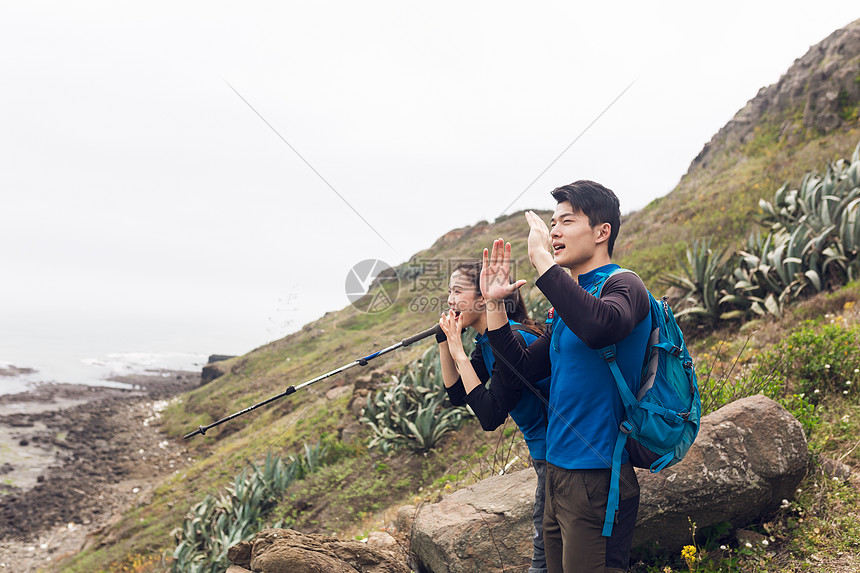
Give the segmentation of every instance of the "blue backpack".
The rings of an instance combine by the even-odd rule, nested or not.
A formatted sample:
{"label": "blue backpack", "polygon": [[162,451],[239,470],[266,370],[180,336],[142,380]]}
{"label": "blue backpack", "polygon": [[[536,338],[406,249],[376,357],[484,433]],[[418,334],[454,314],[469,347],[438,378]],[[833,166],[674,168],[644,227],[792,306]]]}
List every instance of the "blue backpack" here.
{"label": "blue backpack", "polygon": [[[695,370],[681,331],[665,297],[658,302],[649,291],[651,330],[644,358],[640,388],[634,397],[615,360],[617,348],[613,345],[597,350],[606,362],[616,382],[624,407],[626,419],[621,423],[612,458],[612,471],[603,536],[610,537],[619,501],[619,482],[622,451],[627,448],[629,460],[635,467],[646,468],[655,473],[682,460],[697,436],[701,415],[701,405]],[[599,298],[605,280],[618,272],[633,272],[617,268],[598,281],[595,295]]]}

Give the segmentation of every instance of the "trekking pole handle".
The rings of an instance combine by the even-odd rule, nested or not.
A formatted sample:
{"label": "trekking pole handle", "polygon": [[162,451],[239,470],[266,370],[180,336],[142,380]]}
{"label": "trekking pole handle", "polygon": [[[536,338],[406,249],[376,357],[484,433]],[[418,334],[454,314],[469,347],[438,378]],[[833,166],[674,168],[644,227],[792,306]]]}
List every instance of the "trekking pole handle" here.
{"label": "trekking pole handle", "polygon": [[432,327],[426,330],[407,338],[406,338],[401,341],[401,346],[405,347],[410,345],[418,341],[428,337],[432,335],[436,335],[441,332],[441,327],[438,323]]}

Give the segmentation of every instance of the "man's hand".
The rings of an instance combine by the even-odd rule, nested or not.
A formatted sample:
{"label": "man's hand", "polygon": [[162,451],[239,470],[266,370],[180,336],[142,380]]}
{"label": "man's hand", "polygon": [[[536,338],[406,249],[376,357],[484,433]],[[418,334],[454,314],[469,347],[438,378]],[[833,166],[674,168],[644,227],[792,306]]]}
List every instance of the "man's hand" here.
{"label": "man's hand", "polygon": [[527,211],[525,215],[530,228],[528,239],[528,248],[530,261],[537,271],[539,275],[543,275],[543,273],[555,264],[552,252],[550,235],[549,230],[545,222],[536,214],[532,211]]}
{"label": "man's hand", "polygon": [[526,280],[520,280],[512,284],[509,278],[511,247],[510,243],[506,243],[500,238],[493,242],[492,253],[488,255],[488,249],[483,250],[483,264],[480,279],[481,292],[486,302],[502,300],[525,284]]}

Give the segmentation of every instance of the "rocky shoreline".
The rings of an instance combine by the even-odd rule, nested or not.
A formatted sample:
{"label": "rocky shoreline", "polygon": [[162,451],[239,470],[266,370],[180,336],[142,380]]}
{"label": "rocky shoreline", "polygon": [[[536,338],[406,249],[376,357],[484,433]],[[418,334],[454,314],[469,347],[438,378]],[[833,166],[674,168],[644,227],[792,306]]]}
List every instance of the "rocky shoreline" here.
{"label": "rocky shoreline", "polygon": [[64,557],[79,552],[94,535],[117,521],[123,512],[132,505],[146,503],[152,489],[165,475],[179,470],[188,463],[188,455],[180,442],[166,439],[158,429],[157,420],[170,399],[199,385],[201,376],[197,372],[153,371],[146,374],[120,377],[112,380],[128,384],[130,389],[64,384],[40,384],[28,392],[0,396],[0,570],[31,571],[50,570],[53,563]]}

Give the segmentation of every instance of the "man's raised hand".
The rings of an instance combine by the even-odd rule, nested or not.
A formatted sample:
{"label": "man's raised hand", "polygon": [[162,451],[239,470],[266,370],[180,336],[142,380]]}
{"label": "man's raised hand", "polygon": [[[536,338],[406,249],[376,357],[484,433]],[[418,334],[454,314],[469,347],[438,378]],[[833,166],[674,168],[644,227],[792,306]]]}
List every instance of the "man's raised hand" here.
{"label": "man's raised hand", "polygon": [[500,238],[494,241],[491,254],[484,248],[483,255],[483,264],[480,279],[481,292],[486,301],[500,301],[525,284],[526,280],[520,280],[515,283],[510,282],[510,263],[511,247],[510,243],[506,243]]}
{"label": "man's raised hand", "polygon": [[530,228],[528,239],[529,260],[541,276],[549,267],[554,266],[554,261],[549,230],[546,224],[537,214],[532,211],[527,211],[525,216]]}

